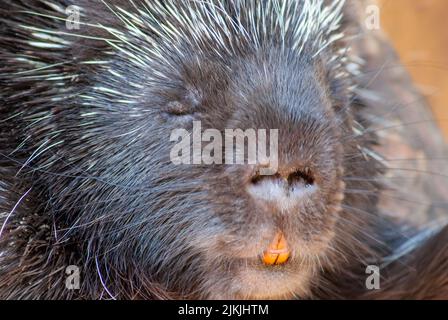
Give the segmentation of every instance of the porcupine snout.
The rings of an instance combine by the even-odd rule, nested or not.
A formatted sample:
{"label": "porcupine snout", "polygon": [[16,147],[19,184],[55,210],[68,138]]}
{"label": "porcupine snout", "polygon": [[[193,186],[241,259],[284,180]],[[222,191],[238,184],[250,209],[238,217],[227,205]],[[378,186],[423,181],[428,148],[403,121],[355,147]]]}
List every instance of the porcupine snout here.
{"label": "porcupine snout", "polygon": [[[246,63],[245,67],[246,75],[236,79],[230,87],[234,93],[232,104],[238,107],[227,123],[227,127],[257,132],[258,151],[256,164],[247,164],[229,170],[234,182],[242,178],[243,188],[262,213],[273,216],[279,214],[292,220],[298,218],[306,205],[318,207],[322,203],[326,202],[326,190],[338,185],[338,170],[340,166],[340,142],[338,136],[337,120],[333,112],[331,103],[315,73],[309,70],[314,67],[306,62],[289,65],[281,59],[272,58],[257,64]],[[272,72],[262,73],[258,70],[272,70]],[[245,152],[250,152],[250,148],[246,147]]]}

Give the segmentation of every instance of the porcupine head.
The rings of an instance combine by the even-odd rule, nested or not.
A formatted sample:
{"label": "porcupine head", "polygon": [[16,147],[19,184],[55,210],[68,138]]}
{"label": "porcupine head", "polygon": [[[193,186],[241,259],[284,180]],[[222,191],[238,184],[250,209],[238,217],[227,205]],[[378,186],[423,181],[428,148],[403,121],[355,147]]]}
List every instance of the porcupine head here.
{"label": "porcupine head", "polygon": [[[20,73],[12,85],[32,88],[27,100],[18,107],[21,112],[15,119],[33,156],[21,174],[27,176],[26,167],[45,169],[33,171],[33,188],[52,200],[42,210],[56,221],[55,235],[62,244],[66,238],[79,244],[87,280],[80,288],[83,295],[97,297],[105,288],[111,297],[154,297],[154,288],[159,288],[166,296],[202,298],[306,298],[319,285],[321,270],[336,269],[353,251],[362,252],[361,241],[346,241],[359,237],[358,231],[366,222],[359,212],[343,210],[343,201],[362,208],[371,199],[344,196],[345,176],[372,176],[373,165],[359,161],[363,141],[353,138],[353,114],[348,52],[342,28],[344,1],[301,0],[169,1],[121,1],[40,1],[27,7],[20,23],[10,18],[20,40],[12,64]],[[200,123],[202,133],[209,128],[221,133],[224,142],[226,129],[257,130],[277,130],[277,138],[267,142],[278,142],[276,153],[252,163],[173,163],[171,155],[176,142],[169,138],[175,130],[184,130],[187,149],[193,148],[193,123]],[[75,4],[79,10],[79,28],[68,28],[65,7]],[[211,156],[215,159],[225,158],[225,152],[216,147]],[[268,174],[260,174],[275,160],[274,170]],[[204,154],[207,150],[205,138],[199,144]],[[359,157],[355,167],[350,160]]]}

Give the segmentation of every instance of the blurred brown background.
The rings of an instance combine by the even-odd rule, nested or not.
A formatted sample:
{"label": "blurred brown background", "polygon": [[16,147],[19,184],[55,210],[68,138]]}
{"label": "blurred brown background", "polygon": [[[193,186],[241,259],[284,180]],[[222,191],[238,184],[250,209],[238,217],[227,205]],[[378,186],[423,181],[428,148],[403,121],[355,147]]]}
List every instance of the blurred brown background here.
{"label": "blurred brown background", "polygon": [[434,111],[434,116],[438,121],[448,142],[448,0],[378,0],[381,7],[381,25],[397,49],[403,63],[407,68],[421,92],[426,96]]}

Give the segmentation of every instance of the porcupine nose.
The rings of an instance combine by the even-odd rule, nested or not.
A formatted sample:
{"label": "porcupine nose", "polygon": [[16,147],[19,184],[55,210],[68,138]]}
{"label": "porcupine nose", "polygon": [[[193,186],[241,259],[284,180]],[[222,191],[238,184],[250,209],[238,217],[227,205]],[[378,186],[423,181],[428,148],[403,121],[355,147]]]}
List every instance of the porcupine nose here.
{"label": "porcupine nose", "polygon": [[256,169],[250,180],[248,187],[248,191],[255,200],[272,204],[284,209],[295,206],[299,202],[308,194],[312,193],[316,189],[314,177],[312,172],[309,168],[303,167],[293,167],[287,166],[283,168],[280,167],[278,171],[272,175],[259,175],[260,171]]}

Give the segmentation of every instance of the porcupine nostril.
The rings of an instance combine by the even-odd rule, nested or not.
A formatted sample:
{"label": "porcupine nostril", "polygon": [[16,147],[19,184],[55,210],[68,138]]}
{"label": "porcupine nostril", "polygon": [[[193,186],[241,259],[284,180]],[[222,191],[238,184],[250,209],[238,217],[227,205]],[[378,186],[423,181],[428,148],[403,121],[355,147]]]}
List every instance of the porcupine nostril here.
{"label": "porcupine nostril", "polygon": [[308,187],[314,185],[314,178],[310,169],[305,168],[303,169],[299,169],[292,172],[288,174],[281,174],[277,172],[273,175],[260,175],[257,171],[251,179],[251,184],[256,185],[267,180],[276,180],[281,181],[281,185],[287,185],[287,187],[301,186]]}
{"label": "porcupine nostril", "polygon": [[304,169],[295,171],[289,174],[287,178],[288,184],[290,187],[299,186],[303,186],[306,188],[308,188],[314,185],[314,178],[311,171],[307,168]]}
{"label": "porcupine nostril", "polygon": [[255,198],[259,200],[276,203],[283,207],[293,205],[295,204],[308,194],[312,193],[316,188],[314,176],[309,168],[302,168],[298,169],[285,171],[280,171],[273,175],[260,175],[258,172],[253,175],[248,186],[248,192]]}

